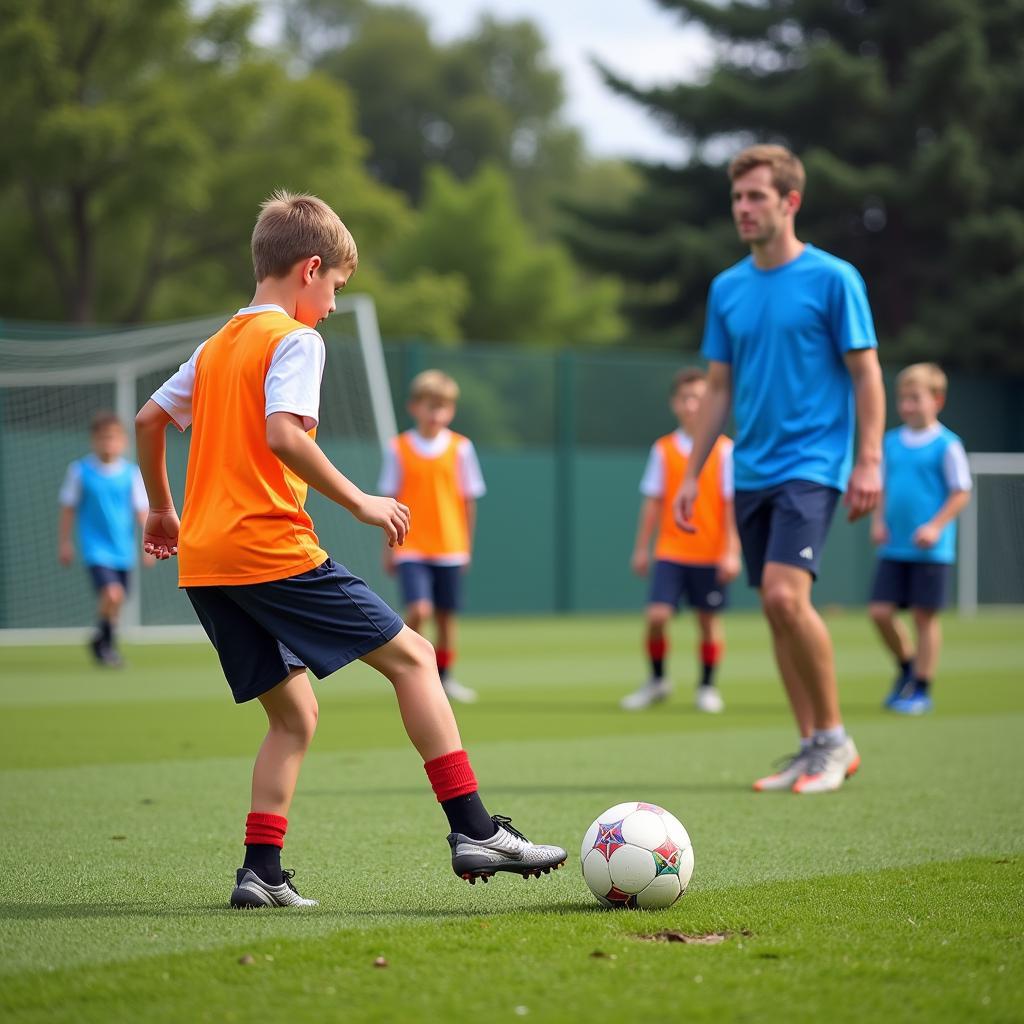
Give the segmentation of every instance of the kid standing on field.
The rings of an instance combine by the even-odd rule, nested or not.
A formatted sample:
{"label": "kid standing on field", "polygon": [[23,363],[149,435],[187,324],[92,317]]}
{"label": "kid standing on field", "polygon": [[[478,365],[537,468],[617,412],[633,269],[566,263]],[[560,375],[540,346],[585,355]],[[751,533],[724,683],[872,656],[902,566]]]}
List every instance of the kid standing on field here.
{"label": "kid standing on field", "polygon": [[[236,702],[259,699],[268,717],[268,728],[253,769],[250,812],[245,823],[245,859],[229,901],[233,907],[308,906],[317,902],[300,897],[280,861],[289,808],[302,762],[315,730],[318,708],[306,666],[320,679],[360,658],[392,682],[406,731],[423,758],[428,779],[448,819],[453,871],[470,881],[501,871],[538,874],[564,863],[564,849],[531,844],[503,818],[486,812],[449,703],[441,687],[431,645],[403,622],[377,595],[322,550],[303,504],[310,485],[363,522],[381,528],[391,544],[402,545],[409,528],[409,509],[393,498],[366,495],[333,466],[315,442],[325,345],[314,326],[335,310],[334,297],[356,270],[357,250],[351,235],[333,210],[316,197],[279,192],[264,203],[251,239],[256,285],[254,299],[212,337],[148,401],[136,418],[139,461],[151,505],[144,536],[145,549],[161,559],[179,555],[179,580],[215,648]],[[165,430],[172,421],[181,430],[193,428],[180,524],[165,473]]]}
{"label": "kid standing on field", "polygon": [[[941,642],[939,611],[945,606],[956,549],[956,518],[969,501],[972,482],[966,455],[960,438],[937,421],[947,393],[947,377],[935,363],[909,365],[897,376],[898,412],[904,426],[886,432],[883,448],[883,501],[872,516],[872,541],[881,548],[868,612],[900,669],[885,706],[904,714],[921,714],[931,709],[930,687],[937,665]],[[916,651],[895,612],[909,607],[916,630]]]}
{"label": "kid standing on field", "polygon": [[460,388],[451,377],[437,370],[426,370],[411,382],[408,409],[416,427],[393,439],[387,451],[378,489],[409,507],[416,525],[400,550],[385,545],[385,566],[389,572],[397,571],[406,610],[405,623],[420,633],[432,614],[437,627],[436,660],[443,689],[451,701],[475,702],[476,692],[453,679],[449,674],[455,658],[455,618],[460,606],[462,576],[470,564],[476,517],[476,501],[486,490],[473,442],[447,428],[454,418]]}
{"label": "kid standing on field", "polygon": [[646,646],[651,668],[649,681],[621,701],[624,710],[638,710],[665,699],[672,690],[666,671],[667,626],[683,598],[697,613],[700,636],[699,659],[701,674],[696,694],[696,708],[707,713],[720,713],[725,707],[714,681],[724,642],[721,614],[727,604],[728,584],[740,572],[739,543],[733,512],[732,440],[719,436],[700,474],[701,489],[694,516],[696,531],[684,532],[673,519],[672,500],[680,485],[692,447],[692,434],[706,389],[706,375],[701,369],[687,368],[676,373],[669,403],[680,427],[653,444],[640,488],[643,499],[631,565],[637,575],[646,575],[650,567],[650,540],[657,527],[647,618]]}
{"label": "kid standing on field", "polygon": [[[72,530],[76,525],[81,554],[97,596],[97,631],[88,645],[97,664],[119,668],[123,663],[117,646],[116,631],[120,612],[128,591],[131,571],[135,563],[135,526],[144,526],[148,509],[145,488],[137,466],[124,458],[128,443],[125,427],[114,413],[105,411],[94,416],[90,427],[92,453],[69,464],[59,495],[59,561],[67,567],[75,560]],[[145,564],[153,564],[153,556],[146,556]]]}

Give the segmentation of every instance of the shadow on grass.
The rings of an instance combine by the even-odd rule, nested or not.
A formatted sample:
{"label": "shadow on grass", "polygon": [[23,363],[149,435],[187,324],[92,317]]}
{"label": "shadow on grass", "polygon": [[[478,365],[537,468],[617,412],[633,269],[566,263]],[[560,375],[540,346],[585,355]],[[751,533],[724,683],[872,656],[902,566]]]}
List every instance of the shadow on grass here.
{"label": "shadow on grass", "polygon": [[[281,917],[280,913],[272,909],[239,912],[223,903],[205,903],[157,907],[148,905],[93,902],[89,903],[0,903],[0,920],[15,921],[43,921],[119,919],[170,920],[212,916],[246,920]],[[526,913],[561,916],[577,913],[608,912],[596,905],[563,901],[558,903],[482,911],[479,907],[463,909],[450,908],[438,909],[407,907],[356,909],[324,906],[290,911],[284,915],[287,919],[309,916],[319,919],[337,919],[340,925],[347,919],[371,920],[377,918],[384,920],[403,918],[413,920],[466,920],[514,916]]]}

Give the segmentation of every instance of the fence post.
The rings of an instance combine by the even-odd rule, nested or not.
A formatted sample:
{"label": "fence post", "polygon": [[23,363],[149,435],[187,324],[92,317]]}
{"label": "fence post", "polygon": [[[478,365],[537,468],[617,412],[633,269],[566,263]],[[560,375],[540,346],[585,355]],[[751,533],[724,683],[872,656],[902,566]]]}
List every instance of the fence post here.
{"label": "fence post", "polygon": [[572,526],[575,520],[575,392],[576,362],[572,351],[562,350],[557,353],[555,364],[555,416],[556,450],[555,469],[556,473],[555,532],[555,606],[558,611],[567,612],[574,608],[575,540]]}

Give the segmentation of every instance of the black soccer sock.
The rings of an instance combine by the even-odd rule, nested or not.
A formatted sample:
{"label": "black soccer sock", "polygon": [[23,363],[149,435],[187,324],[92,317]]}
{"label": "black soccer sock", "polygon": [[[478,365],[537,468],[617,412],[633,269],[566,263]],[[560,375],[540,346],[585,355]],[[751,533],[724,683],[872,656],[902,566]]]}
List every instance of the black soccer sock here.
{"label": "black soccer sock", "polygon": [[442,801],[440,805],[448,820],[451,832],[460,833],[472,839],[488,839],[497,832],[497,828],[476,792],[469,794]]}
{"label": "black soccer sock", "polygon": [[927,678],[918,676],[914,680],[914,691],[915,695],[928,695],[930,688],[931,680]]}
{"label": "black soccer sock", "polygon": [[702,671],[699,685],[703,687],[713,686],[715,670],[717,666],[704,663],[701,667]]}
{"label": "black soccer sock", "polygon": [[100,619],[98,626],[98,635],[100,643],[104,646],[111,646],[113,638],[113,631],[112,622],[108,619]]}
{"label": "black soccer sock", "polygon": [[275,845],[265,844],[253,844],[245,846],[245,856],[243,864],[243,868],[251,870],[263,881],[269,885],[277,886],[282,884],[283,880],[281,864],[281,848]]}
{"label": "black soccer sock", "polygon": [[647,651],[651,667],[651,678],[660,680],[664,678],[665,664],[668,647],[667,640],[663,637],[647,637]]}
{"label": "black soccer sock", "polygon": [[908,680],[912,678],[913,674],[913,659],[899,661],[900,672],[901,676],[904,680]]}

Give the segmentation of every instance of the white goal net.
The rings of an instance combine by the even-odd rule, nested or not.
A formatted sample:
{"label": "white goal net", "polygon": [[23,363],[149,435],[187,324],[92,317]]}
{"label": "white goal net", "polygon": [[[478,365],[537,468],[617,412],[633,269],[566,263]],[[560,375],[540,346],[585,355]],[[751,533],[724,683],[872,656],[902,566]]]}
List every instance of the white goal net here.
{"label": "white goal net", "polygon": [[[78,638],[94,618],[94,596],[83,565],[64,568],[58,563],[58,492],[69,463],[90,451],[89,423],[98,410],[112,410],[124,421],[131,437],[134,414],[160,384],[227,318],[222,317],[84,335],[24,325],[0,329],[0,639],[13,643]],[[395,421],[373,303],[368,296],[339,296],[336,312],[322,328],[328,350],[317,439],[330,458],[361,487],[374,489],[384,441],[395,433]],[[122,623],[130,637],[159,637],[170,627],[195,627],[196,621],[188,601],[177,589],[174,561],[136,570]],[[307,504],[325,550],[391,598],[391,582],[383,576],[379,534],[311,490]],[[180,507],[189,437],[168,429],[168,465],[172,488]]]}
{"label": "white goal net", "polygon": [[972,453],[968,457],[975,486],[970,503],[961,515],[958,566],[958,606],[961,614],[972,615],[985,606],[1024,605],[1024,453]]}

